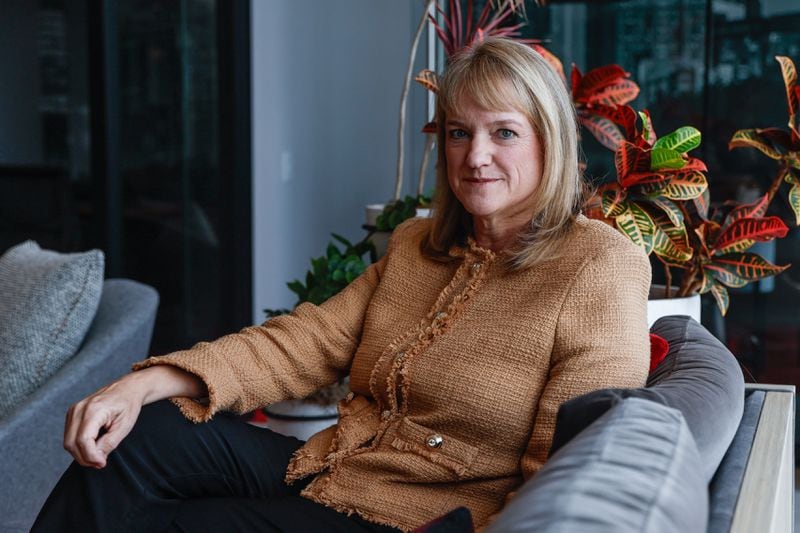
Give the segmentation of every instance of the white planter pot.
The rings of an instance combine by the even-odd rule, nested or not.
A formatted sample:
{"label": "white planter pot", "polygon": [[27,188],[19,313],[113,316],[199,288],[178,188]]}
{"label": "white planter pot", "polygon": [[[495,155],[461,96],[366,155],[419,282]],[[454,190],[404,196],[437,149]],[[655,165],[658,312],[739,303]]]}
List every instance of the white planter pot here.
{"label": "white planter pot", "polygon": [[[648,327],[651,327],[656,320],[662,316],[675,315],[688,315],[700,323],[701,315],[701,304],[700,295],[696,294],[691,296],[678,298],[664,298],[665,289],[665,285],[651,285],[647,308],[647,317]],[[677,288],[673,287],[671,294],[677,293]]]}
{"label": "white planter pot", "polygon": [[266,426],[276,432],[285,435],[293,436],[301,440],[308,440],[312,435],[337,423],[338,413],[336,404],[324,405],[309,403],[299,400],[290,400],[273,404],[263,410],[268,418]]}

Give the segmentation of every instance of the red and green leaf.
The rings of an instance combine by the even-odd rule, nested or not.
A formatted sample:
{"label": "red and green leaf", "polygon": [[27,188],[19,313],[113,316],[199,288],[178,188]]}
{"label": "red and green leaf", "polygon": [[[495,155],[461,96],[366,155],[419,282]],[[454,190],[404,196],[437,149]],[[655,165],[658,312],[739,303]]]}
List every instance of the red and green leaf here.
{"label": "red and green leaf", "polygon": [[636,112],[629,106],[625,105],[616,107],[601,105],[594,105],[591,109],[585,112],[607,118],[622,128],[627,140],[633,139],[636,135]]}
{"label": "red and green leaf", "polygon": [[606,217],[617,217],[627,210],[627,205],[625,202],[626,194],[625,190],[617,187],[617,188],[607,190],[601,193],[601,205],[603,213]]}
{"label": "red and green leaf", "polygon": [[796,117],[798,109],[798,98],[796,90],[795,92],[797,81],[797,71],[793,62],[789,57],[783,56],[775,56],[780,65],[786,91],[789,115],[789,120],[788,124],[791,129],[796,129]]}
{"label": "red and green leaf", "polygon": [[702,220],[708,220],[708,215],[710,200],[710,193],[707,187],[702,194],[692,199],[693,204],[697,213]]}
{"label": "red and green leaf", "polygon": [[641,138],[647,146],[653,146],[656,141],[657,143],[657,138],[648,110],[644,110],[637,113],[642,121],[642,127]]}
{"label": "red and green leaf", "polygon": [[626,139],[625,134],[617,124],[605,117],[593,114],[580,114],[579,121],[595,138],[598,142],[608,149],[616,151],[619,147],[620,143]]}
{"label": "red and green leaf", "polygon": [[680,170],[686,171],[690,171],[690,170],[702,172],[707,172],[707,168],[704,162],[698,158],[690,157],[686,160],[685,165]]}
{"label": "red and green leaf", "polygon": [[[595,93],[608,86],[612,85],[629,76],[629,75],[620,65],[612,64],[596,68],[589,71],[581,78],[576,86],[573,79],[574,100],[582,100],[585,98],[591,98]],[[575,71],[575,67],[573,67],[573,74]]]}
{"label": "red and green leaf", "polygon": [[800,180],[789,171],[784,179],[792,177],[794,181],[790,181],[791,185],[788,194],[788,200],[791,207],[796,218],[796,224],[800,226]]}
{"label": "red and green leaf", "polygon": [[649,153],[629,142],[623,140],[615,154],[615,163],[617,175],[620,180],[631,173],[650,172],[650,157]]}
{"label": "red and green leaf", "polygon": [[571,73],[571,86],[573,98],[573,101],[576,101],[576,96],[578,93],[578,88],[581,82],[583,76],[578,67],[573,62]]}
{"label": "red and green leaf", "polygon": [[757,254],[744,252],[745,253],[732,253],[715,257],[712,263],[705,264],[704,268],[709,269],[717,280],[730,287],[740,287],[750,282],[780,273],[790,265],[781,266],[772,264]]}
{"label": "red and green leaf", "polygon": [[780,154],[785,154],[792,150],[792,136],[789,131],[779,128],[757,128],[755,131],[757,132],[761,139],[769,143],[776,152]]}
{"label": "red and green leaf", "polygon": [[740,218],[723,230],[714,244],[712,254],[723,255],[732,252],[740,252],[748,248],[755,240],[760,242],[785,237],[788,231],[786,224],[777,216],[757,218]]}
{"label": "red and green leaf", "polygon": [[711,289],[712,294],[716,302],[722,316],[725,316],[727,311],[729,307],[730,301],[729,294],[727,290],[724,286],[719,283],[714,283]]}
{"label": "red and green leaf", "polygon": [[735,132],[728,145],[729,149],[744,147],[755,148],[771,158],[778,160],[783,156],[775,149],[772,146],[768,139],[759,134],[758,130],[752,129],[743,129]]}
{"label": "red and green leaf", "polygon": [[618,228],[636,244],[643,247],[648,255],[653,251],[653,238],[655,230],[655,226],[652,220],[646,212],[634,202],[628,202],[628,208],[620,215],[616,217],[616,221]]}
{"label": "red and green leaf", "polygon": [[654,149],[663,148],[673,150],[682,154],[694,149],[698,147],[701,143],[701,135],[700,131],[693,127],[689,126],[684,126],[667,135],[660,138],[654,145]]}
{"label": "red and green leaf", "polygon": [[590,95],[587,99],[588,103],[593,104],[599,104],[611,106],[616,105],[623,105],[635,99],[638,95],[640,90],[637,84],[631,80],[625,79],[604,88]]}
{"label": "red and green leaf", "polygon": [[764,195],[751,203],[740,205],[734,208],[726,217],[723,224],[723,229],[727,228],[732,224],[737,221],[744,218],[759,218],[765,215],[770,201],[768,195]]}
{"label": "red and green leaf", "polygon": [[692,171],[690,172],[682,172],[670,174],[666,186],[661,190],[661,195],[669,199],[676,200],[688,200],[696,198],[703,194],[707,190],[708,186],[705,176],[701,173]]}
{"label": "red and green leaf", "polygon": [[649,200],[666,215],[673,226],[682,226],[684,218],[681,210],[674,202],[667,198],[657,197]]}
{"label": "red and green leaf", "polygon": [[649,196],[653,196],[659,194],[665,184],[666,180],[665,174],[657,172],[635,172],[627,175],[619,181],[620,185],[627,188],[635,186],[647,186],[642,191]]}

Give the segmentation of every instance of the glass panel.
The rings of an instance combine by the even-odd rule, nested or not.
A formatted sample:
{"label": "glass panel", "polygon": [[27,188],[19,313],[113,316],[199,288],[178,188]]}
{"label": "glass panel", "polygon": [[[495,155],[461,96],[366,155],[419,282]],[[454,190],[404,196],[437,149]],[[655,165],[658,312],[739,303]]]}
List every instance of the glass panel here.
{"label": "glass panel", "polygon": [[221,334],[220,327],[220,198],[223,190],[218,161],[218,122],[216,8],[214,1],[186,1],[143,4],[132,0],[119,2],[118,20],[119,43],[121,158],[123,221],[123,260],[125,275],[151,284],[159,290],[161,301],[153,352],[185,347],[196,341]]}

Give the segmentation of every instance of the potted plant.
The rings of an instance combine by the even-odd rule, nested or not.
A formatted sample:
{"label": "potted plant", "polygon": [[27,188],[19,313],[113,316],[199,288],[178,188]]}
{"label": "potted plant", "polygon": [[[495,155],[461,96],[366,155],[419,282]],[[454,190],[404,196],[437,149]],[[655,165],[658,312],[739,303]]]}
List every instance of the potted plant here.
{"label": "potted plant", "polygon": [[[328,244],[325,255],[311,259],[312,269],[306,272],[305,283],[297,279],[286,284],[299,297],[296,306],[304,302],[310,302],[318,305],[340,291],[361,274],[366,269],[367,261],[375,261],[376,255],[374,247],[369,239],[369,235],[355,245],[338,234],[331,234],[335,241]],[[346,377],[302,399],[279,402],[262,409],[267,418],[266,426],[275,431],[305,440],[315,433],[335,423],[338,416],[336,405],[349,391],[349,383]],[[270,318],[288,313],[289,309],[264,309],[265,314]],[[345,249],[340,249],[337,243],[343,245]]]}
{"label": "potted plant", "polygon": [[[800,221],[800,186],[796,175],[800,166],[800,146],[796,118],[798,92],[794,66],[789,58],[779,57],[789,101],[789,132],[775,128],[736,131],[728,148],[752,147],[777,160],[780,167],[771,187],[763,197],[745,205],[729,202],[710,211],[706,164],[687,153],[699,146],[702,134],[694,128],[686,126],[658,139],[647,111],[636,114],[628,105],[616,105],[594,111],[604,121],[601,127],[588,128],[604,146],[614,150],[616,181],[598,188],[587,209],[588,215],[609,222],[649,253],[654,253],[663,266],[667,282],[663,297],[695,297],[699,314],[699,295],[711,292],[722,315],[726,313],[730,302],[728,288],[738,288],[760,279],[780,273],[789,266],[776,266],[757,254],[747,251],[753,244],[787,236],[788,226],[778,217],[765,215],[779,185],[784,181],[790,184],[789,202]],[[676,290],[672,289],[672,268],[680,269],[680,281]]]}

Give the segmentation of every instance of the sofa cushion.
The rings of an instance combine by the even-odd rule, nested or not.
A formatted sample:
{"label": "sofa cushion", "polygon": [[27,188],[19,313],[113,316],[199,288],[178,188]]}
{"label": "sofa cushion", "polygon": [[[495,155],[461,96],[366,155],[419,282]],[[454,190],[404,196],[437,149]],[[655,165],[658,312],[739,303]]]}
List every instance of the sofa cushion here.
{"label": "sofa cushion", "polygon": [[553,453],[612,406],[628,397],[644,398],[680,410],[693,435],[703,461],[702,467],[707,483],[711,479],[733,438],[742,415],[744,400],[744,381],[738,362],[726,347],[701,325],[689,317],[676,315],[663,317],[654,324],[651,331],[667,340],[670,352],[649,376],[646,387],[634,389],[604,389],[587,394],[564,403],[559,410],[551,454]]}
{"label": "sofa cushion", "polygon": [[708,493],[701,467],[701,460],[690,431],[678,410],[640,398],[628,398],[616,404],[589,427],[552,456],[532,479],[525,483],[489,528],[488,532],[587,533],[642,533],[672,531],[688,533],[705,531],[708,513]]}
{"label": "sofa cushion", "polygon": [[64,254],[43,250],[33,241],[27,241],[6,251],[0,259],[0,391],[0,419],[7,415],[76,353],[95,315],[102,290],[104,259],[102,252],[98,250],[71,254]]}

